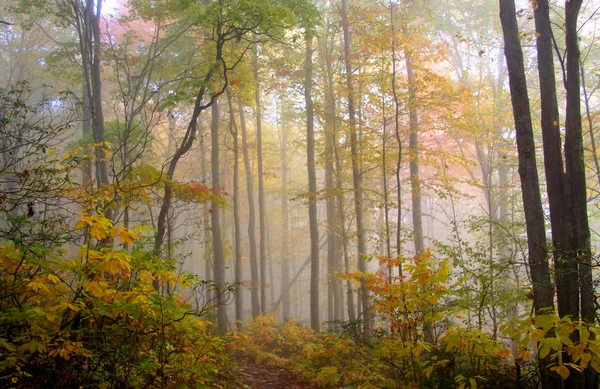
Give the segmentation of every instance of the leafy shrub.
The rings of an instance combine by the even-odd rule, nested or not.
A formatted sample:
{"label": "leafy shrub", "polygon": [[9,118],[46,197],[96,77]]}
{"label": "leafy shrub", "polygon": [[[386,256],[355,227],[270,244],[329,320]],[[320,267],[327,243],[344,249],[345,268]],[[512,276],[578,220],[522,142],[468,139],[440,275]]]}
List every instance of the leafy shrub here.
{"label": "leafy shrub", "polygon": [[107,238],[119,236],[123,242],[132,243],[141,238],[139,232],[115,226],[101,215],[84,215],[77,227],[87,230],[90,244],[95,242],[95,246],[83,245],[76,259],[68,259],[64,251],[37,246],[23,247],[6,241],[0,248],[0,387],[39,387],[72,388],[77,387],[124,388],[180,387],[223,388],[230,379],[222,340],[212,335],[210,324],[202,319],[211,309],[206,306],[192,307],[182,293],[163,294],[153,283],[178,285],[189,294],[206,287],[190,276],[179,276],[165,268],[162,263],[143,251],[134,249],[131,253],[125,250],[115,251],[103,243]]}

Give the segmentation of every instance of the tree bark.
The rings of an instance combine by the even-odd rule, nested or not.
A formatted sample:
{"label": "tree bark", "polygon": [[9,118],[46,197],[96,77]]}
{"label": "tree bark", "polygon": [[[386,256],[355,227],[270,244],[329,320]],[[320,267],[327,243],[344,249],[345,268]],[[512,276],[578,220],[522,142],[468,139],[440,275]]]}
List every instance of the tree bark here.
{"label": "tree bark", "polygon": [[[366,254],[366,243],[365,232],[363,226],[363,215],[362,204],[363,200],[362,187],[362,178],[360,172],[360,165],[359,144],[356,125],[356,114],[354,100],[353,74],[350,49],[351,45],[350,26],[348,18],[348,0],[342,0],[341,14],[344,43],[344,57],[346,77],[346,84],[348,96],[348,106],[350,137],[352,160],[352,169],[354,192],[354,201],[356,216],[357,240],[357,253],[358,271],[365,272],[366,268],[363,258]],[[360,277],[360,296],[363,309],[362,316],[364,339],[368,344],[371,340],[371,313],[369,310],[369,297],[366,286],[366,281],[365,277]]]}
{"label": "tree bark", "polygon": [[256,125],[257,147],[258,180],[259,214],[259,232],[260,236],[259,247],[260,289],[261,313],[265,314],[267,309],[266,292],[267,281],[266,274],[266,229],[265,231],[266,216],[264,186],[264,179],[262,147],[262,118],[260,94],[260,85],[258,67],[258,49],[256,46],[253,60],[255,87],[255,103]]}
{"label": "tree bark", "polygon": [[238,107],[240,118],[240,125],[242,137],[242,146],[244,162],[246,174],[249,215],[248,218],[248,231],[250,251],[251,282],[252,280],[251,293],[252,316],[256,317],[260,315],[259,281],[257,257],[257,252],[255,232],[256,226],[253,174],[250,164],[249,151],[244,110],[240,101]]}
{"label": "tree bark", "polygon": [[314,120],[314,109],[312,97],[312,75],[313,71],[312,62],[312,44],[313,36],[312,32],[305,32],[306,47],[305,54],[305,69],[304,94],[306,107],[307,135],[307,158],[308,180],[309,191],[308,202],[311,256],[310,308],[311,320],[311,327],[315,332],[320,332],[319,291],[319,239],[317,213],[317,187],[316,182]]}
{"label": "tree bark", "polygon": [[409,112],[409,141],[410,173],[412,208],[413,236],[414,240],[415,252],[418,256],[424,250],[423,233],[421,192],[419,167],[418,116],[416,102],[416,84],[412,62],[412,53],[405,50],[405,61],[406,65],[409,91],[409,100],[408,104]]}
{"label": "tree bark", "polygon": [[328,321],[330,330],[339,329],[339,325],[333,324],[342,321],[343,311],[343,293],[341,280],[335,274],[341,272],[340,251],[340,234],[337,230],[336,209],[336,190],[334,165],[335,155],[336,109],[335,94],[333,84],[333,73],[327,38],[326,35],[320,44],[322,52],[320,56],[325,73],[325,80],[324,95],[326,103],[325,122],[325,170],[326,202],[328,241],[327,254],[328,276],[327,276],[330,293],[328,293]]}
{"label": "tree bark", "polygon": [[281,290],[282,298],[282,312],[283,320],[286,321],[291,318],[289,289],[290,279],[290,260],[289,239],[290,235],[289,222],[289,213],[288,174],[288,163],[287,146],[288,138],[287,117],[283,114],[285,109],[281,106],[280,139],[281,177],[281,203],[282,223],[281,227],[282,235]]}
{"label": "tree bark", "polygon": [[238,330],[241,330],[241,324],[243,320],[243,293],[239,286],[242,280],[242,259],[241,236],[239,205],[239,144],[238,133],[232,101],[231,93],[228,87],[227,93],[230,121],[230,130],[233,140],[233,152],[234,156],[233,177],[233,215],[234,233],[235,255],[235,263],[234,268],[235,278],[235,282],[238,286],[236,289],[235,302],[235,315]]}
{"label": "tree bark", "polygon": [[[211,224],[213,243],[213,249],[214,279],[216,291],[217,318],[218,330],[220,335],[225,335],[227,332],[227,316],[225,303],[228,297],[224,295],[225,281],[225,270],[223,248],[220,221],[220,208],[217,202],[213,201],[211,205]],[[219,106],[216,99],[211,107],[211,154],[212,192],[214,196],[219,196],[220,185],[219,144],[219,119],[220,113]]]}
{"label": "tree bark", "polygon": [[[500,0],[500,15],[505,45],[505,55],[508,69],[511,97],[516,133],[518,153],[518,159],[528,244],[528,259],[532,283],[534,308],[536,316],[547,314],[552,312],[554,308],[554,291],[550,276],[545,230],[544,216],[541,201],[536,163],[535,148],[522,51],[518,36],[518,31],[514,0]],[[548,367],[543,364],[540,369],[545,372]]]}

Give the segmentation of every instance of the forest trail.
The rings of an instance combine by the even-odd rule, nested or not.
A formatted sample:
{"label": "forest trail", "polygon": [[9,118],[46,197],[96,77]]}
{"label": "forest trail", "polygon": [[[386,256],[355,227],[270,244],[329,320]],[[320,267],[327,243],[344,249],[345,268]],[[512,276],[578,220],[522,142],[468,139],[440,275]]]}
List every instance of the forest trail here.
{"label": "forest trail", "polygon": [[299,383],[296,377],[289,372],[280,368],[267,366],[255,363],[247,358],[241,358],[237,361],[239,368],[240,377],[244,389],[314,389],[316,388],[307,384]]}

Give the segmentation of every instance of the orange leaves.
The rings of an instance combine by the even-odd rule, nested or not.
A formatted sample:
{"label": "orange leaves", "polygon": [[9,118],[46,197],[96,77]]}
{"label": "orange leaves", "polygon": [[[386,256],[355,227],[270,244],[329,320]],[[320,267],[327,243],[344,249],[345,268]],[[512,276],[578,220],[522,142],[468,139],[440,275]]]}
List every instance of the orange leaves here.
{"label": "orange leaves", "polygon": [[214,194],[212,188],[203,185],[197,182],[191,182],[187,183],[180,183],[173,185],[173,191],[175,198],[185,201],[198,203],[215,202],[222,206],[226,204],[223,196],[227,196],[227,193],[222,190],[222,188],[218,188],[218,194]]}

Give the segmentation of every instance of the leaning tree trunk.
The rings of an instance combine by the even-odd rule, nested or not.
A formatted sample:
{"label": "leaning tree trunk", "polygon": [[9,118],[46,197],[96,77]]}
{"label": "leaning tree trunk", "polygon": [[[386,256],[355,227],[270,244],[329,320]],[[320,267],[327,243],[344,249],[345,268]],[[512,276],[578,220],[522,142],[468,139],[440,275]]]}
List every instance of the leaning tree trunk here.
{"label": "leaning tree trunk", "polygon": [[[527,234],[529,263],[534,299],[534,308],[536,316],[551,313],[554,309],[554,291],[550,276],[545,229],[544,215],[541,200],[536,162],[535,147],[522,51],[518,35],[518,30],[514,0],[500,0],[500,17],[503,31],[505,47],[505,55],[507,64],[517,143],[519,170],[520,175]],[[549,368],[545,360],[541,362],[541,371],[546,372]]]}

